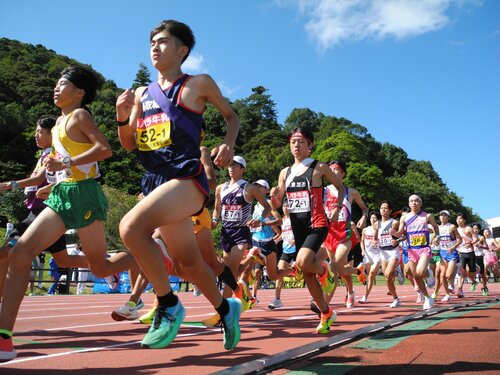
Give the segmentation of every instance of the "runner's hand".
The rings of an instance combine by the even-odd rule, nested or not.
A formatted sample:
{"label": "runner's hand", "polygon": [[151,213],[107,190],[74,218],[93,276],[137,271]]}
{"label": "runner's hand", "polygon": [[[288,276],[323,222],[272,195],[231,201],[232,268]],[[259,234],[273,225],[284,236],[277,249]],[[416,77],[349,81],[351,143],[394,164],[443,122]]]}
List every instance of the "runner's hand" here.
{"label": "runner's hand", "polygon": [[130,114],[131,114],[135,99],[134,89],[126,89],[123,93],[119,95],[116,102],[116,106],[117,120],[120,121],[124,121],[129,118]]}
{"label": "runner's hand", "polygon": [[220,168],[229,166],[232,162],[233,160],[234,152],[232,148],[228,145],[226,144],[222,144],[220,145],[215,147],[211,152],[211,156],[214,157],[215,155],[214,164]]}

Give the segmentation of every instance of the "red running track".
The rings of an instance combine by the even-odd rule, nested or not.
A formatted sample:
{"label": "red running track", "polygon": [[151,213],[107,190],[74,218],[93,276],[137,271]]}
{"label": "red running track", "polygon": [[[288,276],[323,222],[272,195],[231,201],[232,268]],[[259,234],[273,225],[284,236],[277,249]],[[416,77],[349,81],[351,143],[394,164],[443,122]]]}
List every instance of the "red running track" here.
{"label": "red running track", "polygon": [[[74,374],[176,374],[209,374],[290,349],[325,339],[325,335],[319,335],[314,332],[319,318],[309,310],[310,297],[306,289],[291,289],[282,291],[282,301],[286,307],[276,310],[268,310],[267,305],[274,297],[274,290],[259,290],[260,304],[254,309],[243,314],[241,321],[242,338],[236,349],[228,352],[224,350],[220,328],[208,329],[195,323],[212,316],[213,309],[203,296],[195,297],[190,293],[179,293],[180,297],[187,311],[186,318],[175,341],[168,348],[159,350],[141,349],[139,343],[148,328],[137,322],[114,322],[110,316],[111,311],[127,301],[128,295],[45,296],[39,297],[26,297],[22,305],[15,329],[14,343],[19,356],[15,360],[0,364],[0,373],[11,374],[31,373],[36,370],[36,374],[57,374],[70,371]],[[368,304],[363,305],[355,304],[354,308],[346,309],[338,302],[343,301],[344,291],[339,288],[333,306],[339,316],[330,336],[347,332],[397,317],[409,315],[421,310],[421,306],[415,303],[416,294],[410,286],[397,286],[402,306],[393,310],[388,307],[392,297],[386,295],[387,289],[383,286],[374,287]],[[451,303],[484,299],[479,292],[468,293],[464,299],[453,299]],[[490,284],[490,297],[500,297],[500,284]],[[152,304],[153,295],[147,293],[143,299],[148,309]],[[362,294],[364,287],[355,287],[357,297]]]}

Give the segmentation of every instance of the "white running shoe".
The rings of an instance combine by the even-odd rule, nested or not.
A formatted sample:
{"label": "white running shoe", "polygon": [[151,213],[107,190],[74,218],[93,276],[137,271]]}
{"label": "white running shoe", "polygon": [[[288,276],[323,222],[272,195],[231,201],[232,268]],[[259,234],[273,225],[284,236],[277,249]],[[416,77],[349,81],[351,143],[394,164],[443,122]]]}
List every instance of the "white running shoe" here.
{"label": "white running shoe", "polygon": [[451,298],[450,295],[445,295],[441,300],[441,302],[449,302]]}
{"label": "white running shoe", "polygon": [[140,315],[139,315],[138,311],[137,306],[134,302],[130,301],[127,302],[127,303],[116,310],[113,311],[111,315],[113,319],[113,320],[118,321],[129,320],[133,320],[138,319]]}
{"label": "white running shoe", "polygon": [[434,304],[434,301],[432,297],[424,297],[423,310],[427,310],[431,309],[433,304]]}
{"label": "white running shoe", "polygon": [[354,304],[355,300],[355,296],[354,293],[352,294],[348,294],[346,301],[346,308],[351,308]]}
{"label": "white running shoe", "polygon": [[119,278],[118,274],[112,274],[114,275],[104,277],[105,280],[111,290],[113,290],[117,287],[119,282]]}
{"label": "white running shoe", "polygon": [[396,269],[397,280],[398,280],[399,285],[403,285],[405,281],[405,278],[400,266],[399,265]]}
{"label": "white running shoe", "polygon": [[361,304],[363,304],[367,303],[368,300],[366,296],[363,296],[358,302]]}
{"label": "white running shoe", "polygon": [[283,307],[283,304],[280,299],[274,299],[268,306],[268,308],[272,310],[275,309]]}
{"label": "white running shoe", "polygon": [[417,296],[416,303],[420,303],[424,302],[424,298],[422,293],[420,291],[416,292],[418,293]]}
{"label": "white running shoe", "polygon": [[391,308],[395,308],[401,306],[401,302],[400,302],[399,298],[395,298],[391,304],[388,306]]}

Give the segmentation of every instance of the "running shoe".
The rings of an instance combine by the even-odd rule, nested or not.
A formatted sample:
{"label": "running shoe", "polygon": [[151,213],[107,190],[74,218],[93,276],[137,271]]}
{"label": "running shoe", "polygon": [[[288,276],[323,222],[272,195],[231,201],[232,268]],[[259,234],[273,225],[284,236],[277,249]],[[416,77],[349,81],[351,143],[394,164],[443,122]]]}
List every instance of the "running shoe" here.
{"label": "running shoe", "polygon": [[221,326],[221,319],[219,314],[218,313],[214,313],[216,314],[205,320],[201,321],[201,323],[205,326],[210,328],[214,327]]}
{"label": "running shoe", "polygon": [[470,287],[470,291],[472,292],[476,291],[476,288],[477,282],[475,281],[471,283]]}
{"label": "running shoe", "polygon": [[445,295],[441,300],[441,302],[445,302],[445,303],[450,301],[451,297],[450,295]]}
{"label": "running shoe", "polygon": [[357,275],[358,279],[361,284],[366,285],[367,278],[365,272],[365,267],[363,263],[361,263],[356,267],[359,273]]}
{"label": "running shoe", "polygon": [[195,297],[199,297],[202,293],[201,290],[200,290],[197,288],[193,288],[193,294]]}
{"label": "running shoe", "polygon": [[[155,314],[156,310],[158,306],[158,301],[155,297],[153,307],[146,313],[139,317],[139,321],[140,323],[149,325],[152,324]],[[141,302],[143,301],[141,300],[140,300]]]}
{"label": "running shoe", "polygon": [[316,332],[320,334],[325,334],[330,332],[330,329],[337,317],[337,316],[336,312],[332,309],[330,307],[328,313],[324,314],[325,313],[321,313],[321,319],[319,324],[316,329]]}
{"label": "running shoe", "polygon": [[138,303],[137,301],[136,306],[137,310],[139,310],[143,308],[144,306],[144,301],[143,303],[142,299],[139,298]]}
{"label": "running shoe", "polygon": [[334,281],[333,273],[332,273],[329,265],[326,261],[322,261],[322,265],[325,271],[323,275],[321,276],[318,275],[317,277],[320,284],[324,293],[328,294],[332,292],[335,286]]}
{"label": "running shoe", "polygon": [[428,288],[433,288],[435,285],[435,280],[434,275],[432,271],[433,270],[428,269],[427,271],[427,275],[426,282]]}
{"label": "running shoe", "polygon": [[347,308],[351,308],[354,304],[355,300],[355,296],[354,293],[350,295],[348,295],[346,302],[346,306]]}
{"label": "running shoe", "polygon": [[259,302],[258,298],[255,296],[251,296],[251,298],[249,300],[249,309],[253,309]]}
{"label": "running shoe", "polygon": [[17,352],[14,350],[12,340],[12,336],[7,339],[0,337],[0,361],[6,361],[14,359],[17,356]]}
{"label": "running shoe", "polygon": [[402,305],[401,304],[401,303],[399,298],[395,298],[391,304],[388,306],[391,308],[396,308]]}
{"label": "running shoe", "polygon": [[435,290],[432,295],[432,297],[435,301],[436,298],[437,300],[438,294]]}
{"label": "running shoe", "polygon": [[281,300],[276,298],[268,305],[268,308],[272,310],[275,309],[283,307],[283,302],[282,304]]}
{"label": "running shoe", "polygon": [[427,310],[431,309],[433,304],[434,304],[434,299],[431,297],[424,297],[423,310]]}
{"label": "running shoe", "polygon": [[314,301],[311,301],[310,303],[310,307],[311,311],[315,313],[321,318],[321,311],[317,305],[316,305]]}
{"label": "running shoe", "polygon": [[358,301],[360,304],[364,304],[368,302],[368,298],[365,296],[364,296]]}
{"label": "running shoe", "polygon": [[119,275],[117,274],[112,274],[114,275],[104,277],[105,280],[111,290],[113,290],[118,286],[119,280]]}
{"label": "running shoe", "polygon": [[112,312],[111,316],[113,320],[117,321],[130,320],[134,320],[139,318],[139,315],[136,303],[132,301],[128,301],[126,304],[117,309]]}
{"label": "running shoe", "polygon": [[179,299],[176,305],[168,308],[160,306],[157,308],[153,322],[148,332],[141,343],[141,347],[158,349],[167,347],[175,338],[182,322],[185,316],[185,309]]}
{"label": "running shoe", "polygon": [[419,291],[418,292],[416,302],[416,303],[420,303],[424,302],[424,298],[423,294]]}
{"label": "running shoe", "polygon": [[481,289],[482,293],[482,296],[487,296],[489,295],[489,291],[487,287]]}
{"label": "running shoe", "polygon": [[261,249],[257,247],[254,247],[249,251],[249,255],[253,257],[256,262],[262,265],[264,265],[266,264],[266,260],[265,256],[261,253]]}
{"label": "running shoe", "polygon": [[156,311],[157,307],[154,307],[151,309],[146,313],[139,317],[139,322],[143,324],[151,325],[153,321]]}
{"label": "running shoe", "polygon": [[448,292],[449,290],[450,294],[455,294],[455,292],[454,285],[449,285],[448,288]]}
{"label": "running shoe", "polygon": [[293,271],[290,275],[290,276],[295,277],[296,280],[299,281],[303,280],[303,272],[298,266],[294,260],[291,265],[292,269],[293,267]]}
{"label": "running shoe", "polygon": [[236,298],[237,298],[241,301],[242,305],[242,312],[246,311],[250,309],[250,299],[249,297],[250,293],[246,284],[242,279],[237,282],[238,288],[234,291],[233,292]]}
{"label": "running shoe", "polygon": [[403,285],[405,281],[405,278],[400,266],[399,265],[396,269],[396,274],[398,282],[399,285]]}
{"label": "running shoe", "polygon": [[239,299],[233,298],[228,298],[227,301],[229,305],[229,311],[222,319],[222,325],[224,333],[224,348],[227,350],[231,350],[235,348],[240,339],[240,332],[239,321],[241,313],[241,303]]}
{"label": "running shoe", "polygon": [[157,246],[160,250],[160,251],[165,268],[168,274],[170,275],[173,267],[173,262],[171,258],[168,253],[165,243],[160,239],[158,238],[154,238],[155,243],[156,242]]}
{"label": "running shoe", "polygon": [[460,290],[460,288],[457,293],[457,297],[459,298],[463,298],[465,295],[463,291],[464,290]]}

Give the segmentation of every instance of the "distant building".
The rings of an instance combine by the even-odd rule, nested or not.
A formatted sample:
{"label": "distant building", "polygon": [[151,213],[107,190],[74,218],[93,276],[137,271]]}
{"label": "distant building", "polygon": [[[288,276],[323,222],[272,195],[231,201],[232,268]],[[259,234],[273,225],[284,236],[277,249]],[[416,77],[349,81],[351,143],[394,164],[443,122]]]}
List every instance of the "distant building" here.
{"label": "distant building", "polygon": [[491,231],[494,238],[500,238],[500,216],[493,218],[485,220],[485,221],[487,224],[487,225]]}

